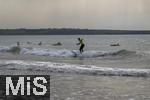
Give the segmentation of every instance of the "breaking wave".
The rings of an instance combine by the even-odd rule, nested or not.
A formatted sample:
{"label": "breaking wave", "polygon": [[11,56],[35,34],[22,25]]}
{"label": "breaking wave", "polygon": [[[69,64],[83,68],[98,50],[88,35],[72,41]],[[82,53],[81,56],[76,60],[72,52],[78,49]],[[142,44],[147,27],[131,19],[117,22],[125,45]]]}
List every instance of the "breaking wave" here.
{"label": "breaking wave", "polygon": [[19,50],[20,52],[20,54],[27,55],[34,55],[43,56],[58,57],[74,57],[89,58],[105,57],[115,57],[113,56],[122,57],[131,57],[139,55],[141,55],[136,52],[136,51],[123,50],[115,51],[94,51],[90,50],[92,51],[86,51],[82,53],[84,54],[79,54],[81,53],[77,50],[68,50],[64,49],[60,50],[42,49],[38,48],[21,48],[17,47],[19,48],[15,47],[0,47],[0,52],[15,52]]}
{"label": "breaking wave", "polygon": [[99,67],[91,65],[75,65],[63,63],[44,62],[32,61],[15,60],[1,60],[0,63],[0,69],[11,70],[23,70],[28,71],[26,70],[39,71],[46,71],[50,73],[60,73],[75,74],[92,75],[98,75],[115,76],[127,76],[144,77],[150,77],[150,69],[133,69],[117,68]]}

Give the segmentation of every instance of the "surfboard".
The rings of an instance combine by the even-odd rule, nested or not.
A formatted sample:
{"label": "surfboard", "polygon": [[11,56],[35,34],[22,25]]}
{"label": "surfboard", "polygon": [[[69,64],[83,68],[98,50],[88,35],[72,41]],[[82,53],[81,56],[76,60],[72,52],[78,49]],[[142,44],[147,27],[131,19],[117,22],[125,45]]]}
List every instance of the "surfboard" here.
{"label": "surfboard", "polygon": [[82,57],[82,55],[79,51],[75,50],[72,50],[72,52],[74,55],[74,57]]}

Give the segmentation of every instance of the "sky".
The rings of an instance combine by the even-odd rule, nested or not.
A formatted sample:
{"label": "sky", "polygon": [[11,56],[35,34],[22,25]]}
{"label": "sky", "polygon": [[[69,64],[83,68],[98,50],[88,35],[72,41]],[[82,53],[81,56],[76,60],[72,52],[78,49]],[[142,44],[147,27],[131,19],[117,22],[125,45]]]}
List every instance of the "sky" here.
{"label": "sky", "polygon": [[150,0],[0,0],[0,29],[19,28],[72,28],[91,29],[109,29],[130,30],[150,30]]}

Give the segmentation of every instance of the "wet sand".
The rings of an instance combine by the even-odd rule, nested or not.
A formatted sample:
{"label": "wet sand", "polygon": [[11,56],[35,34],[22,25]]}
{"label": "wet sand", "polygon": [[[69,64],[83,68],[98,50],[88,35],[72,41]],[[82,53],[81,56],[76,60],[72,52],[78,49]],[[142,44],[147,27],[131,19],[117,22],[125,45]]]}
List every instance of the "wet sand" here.
{"label": "wet sand", "polygon": [[[7,70],[0,70],[0,72],[3,76],[4,74],[9,75],[50,75],[50,100],[150,100],[150,78],[146,77],[129,77],[109,76],[94,76],[69,74],[59,74],[41,71],[27,71]],[[39,100],[43,100],[45,99],[41,99]]]}
{"label": "wet sand", "polygon": [[50,86],[50,100],[150,100],[150,78],[144,78],[126,77],[118,77],[98,76],[93,76],[75,75],[51,75]]}

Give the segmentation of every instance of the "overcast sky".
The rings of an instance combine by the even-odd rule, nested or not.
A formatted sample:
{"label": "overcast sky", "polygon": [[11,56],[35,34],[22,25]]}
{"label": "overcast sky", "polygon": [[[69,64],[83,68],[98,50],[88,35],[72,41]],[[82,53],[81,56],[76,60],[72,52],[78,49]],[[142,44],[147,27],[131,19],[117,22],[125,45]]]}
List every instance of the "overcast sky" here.
{"label": "overcast sky", "polygon": [[150,28],[150,0],[0,0],[0,28],[78,28],[99,29],[128,29],[149,30]]}

